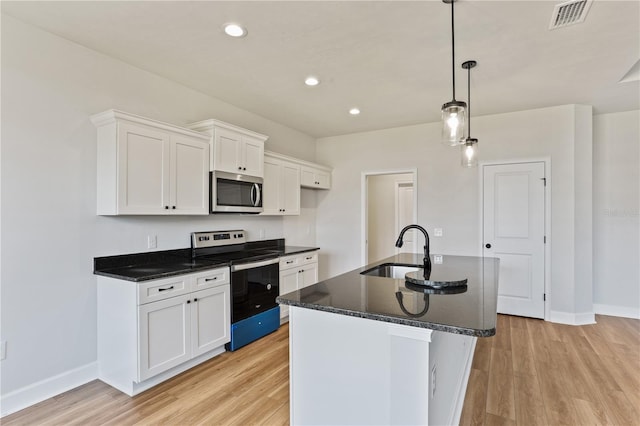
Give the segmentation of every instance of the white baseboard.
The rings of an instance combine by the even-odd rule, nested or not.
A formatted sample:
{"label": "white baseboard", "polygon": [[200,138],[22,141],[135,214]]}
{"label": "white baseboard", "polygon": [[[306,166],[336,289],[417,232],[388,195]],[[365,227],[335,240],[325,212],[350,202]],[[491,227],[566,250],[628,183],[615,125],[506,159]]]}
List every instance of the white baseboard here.
{"label": "white baseboard", "polygon": [[595,324],[595,316],[594,312],[578,313],[573,313],[558,311],[551,311],[549,321],[552,322],[577,326],[582,325]]}
{"label": "white baseboard", "polygon": [[593,304],[595,314],[611,316],[628,318],[635,319],[640,319],[640,309],[636,308],[621,306],[611,305],[597,304]]}
{"label": "white baseboard", "polygon": [[0,418],[13,413],[89,382],[96,379],[98,375],[98,366],[96,361],[41,381],[16,390],[1,396],[0,399]]}

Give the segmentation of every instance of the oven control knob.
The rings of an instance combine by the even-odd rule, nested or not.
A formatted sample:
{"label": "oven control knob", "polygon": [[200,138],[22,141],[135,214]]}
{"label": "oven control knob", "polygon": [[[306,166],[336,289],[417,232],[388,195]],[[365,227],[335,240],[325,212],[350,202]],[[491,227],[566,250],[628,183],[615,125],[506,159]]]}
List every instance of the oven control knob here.
{"label": "oven control knob", "polygon": [[269,282],[266,287],[268,289],[266,290],[271,290],[272,286]]}

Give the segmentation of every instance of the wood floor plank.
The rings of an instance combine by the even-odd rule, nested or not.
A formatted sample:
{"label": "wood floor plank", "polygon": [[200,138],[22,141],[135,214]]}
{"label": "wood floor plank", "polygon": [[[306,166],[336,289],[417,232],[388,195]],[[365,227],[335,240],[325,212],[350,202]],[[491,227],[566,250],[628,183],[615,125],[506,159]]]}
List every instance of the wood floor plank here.
{"label": "wood floor plank", "polygon": [[460,421],[460,426],[476,426],[483,425],[485,421],[487,394],[488,371],[472,369],[470,375],[465,396],[464,407]]}
{"label": "wood floor plank", "polygon": [[506,315],[499,315],[497,319],[496,329],[497,331],[494,337],[493,348],[495,348],[510,351],[511,349],[510,325],[511,317]]}
{"label": "wood floor plank", "polygon": [[516,423],[520,425],[545,426],[549,424],[546,416],[541,388],[536,375],[520,375],[516,374],[514,377],[515,403],[516,413]]}
{"label": "wood floor plank", "polygon": [[513,420],[515,420],[515,407],[513,375],[511,351],[493,347],[491,355],[490,373],[487,390],[487,412],[495,415]]}
{"label": "wood floor plank", "polygon": [[476,346],[472,363],[472,368],[478,370],[489,372],[490,368],[491,350],[493,345],[494,339],[492,338],[479,338],[476,343]]}
{"label": "wood floor plank", "polygon": [[510,328],[511,333],[510,333],[512,353],[513,369],[513,374],[518,374],[535,376],[536,374],[533,351],[528,332],[526,328],[526,323],[522,323],[520,328]]}
{"label": "wood floor plank", "polygon": [[488,426],[512,426],[516,425],[516,423],[513,419],[506,418],[489,413],[487,413],[485,421],[485,425]]}
{"label": "wood floor plank", "polygon": [[579,399],[573,399],[573,403],[576,414],[576,424],[591,425],[608,425],[612,424],[610,420],[607,417],[605,412],[601,408],[596,406],[592,402]]}

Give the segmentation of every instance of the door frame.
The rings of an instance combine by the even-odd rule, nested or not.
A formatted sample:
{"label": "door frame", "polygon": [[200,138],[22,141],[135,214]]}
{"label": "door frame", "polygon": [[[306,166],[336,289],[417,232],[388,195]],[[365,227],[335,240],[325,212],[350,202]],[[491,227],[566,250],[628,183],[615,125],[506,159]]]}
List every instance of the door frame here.
{"label": "door frame", "polygon": [[479,161],[478,166],[479,180],[479,224],[480,240],[481,244],[480,249],[482,253],[482,245],[484,242],[484,166],[507,165],[527,163],[544,163],[546,183],[544,199],[545,204],[544,213],[546,243],[544,245],[544,291],[545,295],[544,308],[544,320],[547,321],[550,317],[552,295],[550,286],[551,282],[551,244],[552,240],[551,233],[551,194],[552,186],[551,157],[530,157],[532,158],[511,159],[491,161]]}
{"label": "door frame", "polygon": [[418,215],[417,196],[418,192],[417,181],[417,168],[412,168],[408,169],[397,169],[370,171],[363,171],[361,175],[361,239],[360,243],[361,249],[361,264],[366,266],[368,254],[367,251],[368,229],[368,208],[368,182],[367,178],[370,176],[397,174],[412,174],[412,180],[414,192],[413,195],[413,215],[414,223],[416,223]]}

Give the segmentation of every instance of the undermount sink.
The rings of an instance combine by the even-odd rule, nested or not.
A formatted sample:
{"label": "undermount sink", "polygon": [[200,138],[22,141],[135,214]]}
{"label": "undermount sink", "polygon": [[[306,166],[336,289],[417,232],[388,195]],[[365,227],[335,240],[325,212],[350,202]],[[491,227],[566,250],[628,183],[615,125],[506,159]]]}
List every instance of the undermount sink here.
{"label": "undermount sink", "polygon": [[411,272],[417,271],[422,269],[422,267],[418,265],[396,264],[390,263],[386,263],[377,266],[373,268],[361,272],[361,275],[389,278],[396,279],[405,279],[406,273]]}

